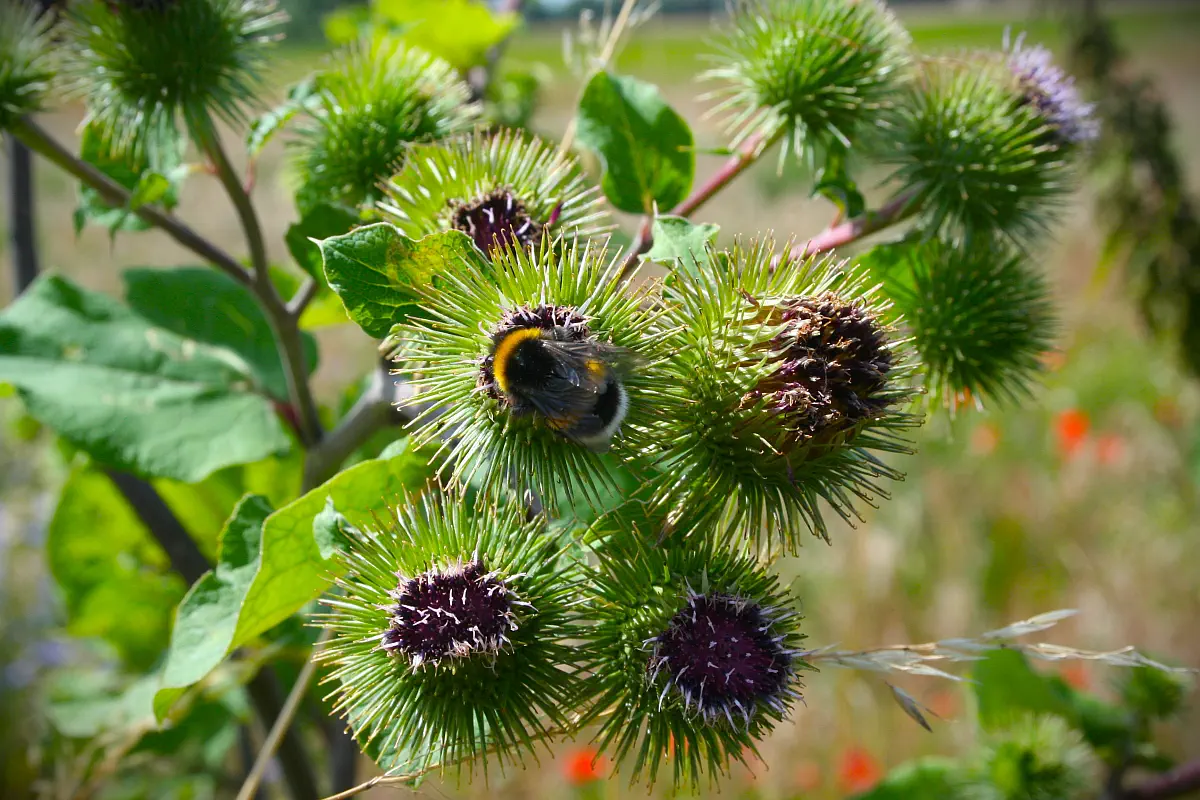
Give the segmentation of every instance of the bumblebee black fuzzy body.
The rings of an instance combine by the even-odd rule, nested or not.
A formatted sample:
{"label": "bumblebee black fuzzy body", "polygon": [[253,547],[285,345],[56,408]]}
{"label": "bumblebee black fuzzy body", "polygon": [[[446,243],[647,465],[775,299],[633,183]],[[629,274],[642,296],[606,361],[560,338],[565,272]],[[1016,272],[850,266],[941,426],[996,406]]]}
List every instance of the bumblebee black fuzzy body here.
{"label": "bumblebee black fuzzy body", "polygon": [[496,388],[505,397],[514,415],[537,413],[556,432],[597,452],[603,452],[608,449],[628,410],[630,398],[620,377],[631,356],[621,348],[588,340],[578,340],[564,327],[545,328],[527,327],[512,329],[496,339],[491,356],[491,366]]}

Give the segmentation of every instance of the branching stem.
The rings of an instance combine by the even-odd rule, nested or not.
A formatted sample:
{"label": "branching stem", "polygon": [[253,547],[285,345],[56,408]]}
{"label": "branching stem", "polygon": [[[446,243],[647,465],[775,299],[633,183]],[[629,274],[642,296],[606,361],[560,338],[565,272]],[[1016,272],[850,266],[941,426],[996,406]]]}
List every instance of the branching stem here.
{"label": "branching stem", "polygon": [[[14,122],[10,132],[33,151],[38,153],[96,191],[110,204],[119,207],[128,206],[131,195],[129,191],[93,166],[75,156],[28,116]],[[236,259],[187,226],[171,214],[147,205],[143,205],[131,211],[148,223],[163,230],[177,242],[206,260],[238,282],[248,287],[251,283],[251,275]]]}
{"label": "branching stem", "polygon": [[290,401],[297,411],[301,438],[306,446],[311,447],[321,440],[323,432],[316,403],[312,393],[298,323],[298,314],[293,314],[270,280],[269,264],[259,218],[248,193],[224,150],[214,126],[211,122],[196,126],[198,143],[211,161],[239,216],[247,241],[254,272],[252,287],[268,317],[280,356],[284,365]]}
{"label": "branching stem", "polygon": [[[775,138],[769,139],[760,133],[750,136],[732,157],[708,180],[672,209],[669,213],[676,216],[689,217],[753,164],[774,142]],[[633,242],[622,266],[621,279],[627,277],[636,267],[642,254],[648,251],[653,244],[652,229],[653,218],[648,215],[643,219],[637,236]]]}

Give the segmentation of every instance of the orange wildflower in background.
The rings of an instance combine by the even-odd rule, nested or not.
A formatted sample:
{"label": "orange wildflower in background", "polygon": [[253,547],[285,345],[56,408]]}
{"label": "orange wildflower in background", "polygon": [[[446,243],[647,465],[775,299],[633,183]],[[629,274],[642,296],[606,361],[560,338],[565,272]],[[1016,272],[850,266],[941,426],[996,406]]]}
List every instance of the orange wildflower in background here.
{"label": "orange wildflower in background", "polygon": [[1090,689],[1092,685],[1091,676],[1085,664],[1080,661],[1072,661],[1063,665],[1059,672],[1060,677],[1070,686],[1075,689],[1081,691],[1086,691]]}
{"label": "orange wildflower in background", "polygon": [[987,420],[978,424],[972,431],[970,441],[972,453],[982,456],[990,455],[995,451],[1000,439],[1000,428],[994,423]]}
{"label": "orange wildflower in background", "polygon": [[1060,456],[1069,457],[1075,454],[1083,443],[1090,428],[1090,421],[1087,413],[1077,409],[1067,409],[1057,415],[1054,425]]}
{"label": "orange wildflower in background", "polygon": [[607,771],[608,761],[592,747],[584,747],[569,752],[564,763],[564,773],[569,783],[576,786],[581,786],[600,779],[604,777]]}
{"label": "orange wildflower in background", "polygon": [[864,748],[857,746],[853,746],[843,751],[840,759],[838,771],[839,784],[844,792],[851,793],[861,793],[873,788],[883,777],[882,768],[876,759]]}

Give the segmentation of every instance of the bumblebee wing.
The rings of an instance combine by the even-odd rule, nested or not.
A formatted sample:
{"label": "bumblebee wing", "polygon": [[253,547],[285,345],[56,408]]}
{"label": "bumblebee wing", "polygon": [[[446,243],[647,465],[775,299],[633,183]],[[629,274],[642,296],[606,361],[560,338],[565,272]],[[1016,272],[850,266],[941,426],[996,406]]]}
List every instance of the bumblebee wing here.
{"label": "bumblebee wing", "polygon": [[556,374],[577,386],[595,392],[602,391],[611,374],[623,379],[641,360],[632,350],[605,343],[546,340],[542,343],[555,357],[557,367]]}

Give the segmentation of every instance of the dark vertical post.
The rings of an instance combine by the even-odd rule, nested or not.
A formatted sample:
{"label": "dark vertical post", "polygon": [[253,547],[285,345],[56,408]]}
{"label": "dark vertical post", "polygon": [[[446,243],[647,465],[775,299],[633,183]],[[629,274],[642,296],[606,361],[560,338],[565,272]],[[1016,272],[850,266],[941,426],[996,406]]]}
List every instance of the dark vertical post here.
{"label": "dark vertical post", "polygon": [[12,248],[14,268],[15,294],[19,294],[35,280],[39,272],[36,242],[34,207],[33,169],[31,151],[23,144],[11,136],[7,137],[10,178],[8,189],[9,213],[9,226]]}

